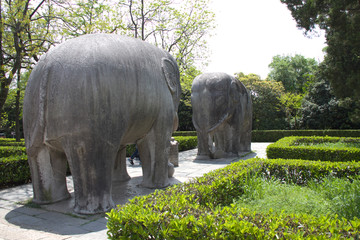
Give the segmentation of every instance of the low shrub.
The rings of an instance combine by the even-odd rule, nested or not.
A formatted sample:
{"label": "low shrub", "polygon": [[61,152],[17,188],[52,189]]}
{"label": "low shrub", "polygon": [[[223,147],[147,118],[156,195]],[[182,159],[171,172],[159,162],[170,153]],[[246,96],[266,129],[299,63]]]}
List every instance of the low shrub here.
{"label": "low shrub", "polygon": [[0,158],[0,188],[16,185],[27,183],[31,180],[30,170],[27,159],[27,155],[19,155],[17,156],[13,156]]}
{"label": "low shrub", "polygon": [[177,131],[173,133],[174,138],[176,136],[197,136],[197,132],[195,131]]}
{"label": "low shrub", "polygon": [[0,138],[0,146],[20,146],[25,147],[25,143],[24,139],[22,139],[20,140],[22,141],[18,142],[17,143],[15,138]]}
{"label": "low shrub", "polygon": [[129,203],[112,210],[108,215],[108,238],[113,239],[250,239],[299,238],[304,237],[325,239],[334,237],[341,238],[359,237],[360,225],[360,220],[356,218],[349,220],[326,216],[316,217],[309,215],[289,215],[282,213],[260,213],[242,208],[238,208],[234,205],[233,201],[244,193],[244,186],[248,178],[255,175],[261,175],[265,177],[281,179],[290,182],[306,182],[305,179],[321,179],[325,176],[331,175],[348,177],[360,175],[360,163],[338,163],[326,162],[320,163],[311,161],[289,160],[276,159],[270,160],[256,158],[235,163],[207,174],[202,177],[194,179],[187,183],[178,184],[163,190],[157,190],[152,194],[132,199]]}
{"label": "low shrub", "polygon": [[195,136],[175,136],[174,138],[178,143],[179,152],[189,150],[196,148],[197,148],[197,137]]}
{"label": "low shrub", "polygon": [[[360,130],[334,130],[331,129],[327,130],[252,130],[252,142],[275,142],[280,139],[285,137],[292,136],[323,136],[346,137],[360,137]],[[197,136],[196,131],[177,131],[173,133],[173,136]]]}
{"label": "low shrub", "polygon": [[351,138],[329,137],[287,137],[281,139],[274,143],[269,145],[266,150],[268,158],[301,159],[311,160],[330,161],[337,162],[339,161],[343,162],[350,161],[360,161],[360,148],[352,147],[334,148],[322,146],[317,146],[316,144],[329,142],[328,143],[342,142],[347,143],[360,143],[360,138]]}
{"label": "low shrub", "polygon": [[4,158],[12,156],[17,156],[26,154],[26,148],[21,146],[0,146],[0,158]]}
{"label": "low shrub", "polygon": [[275,142],[280,139],[285,137],[294,136],[323,136],[346,137],[360,137],[360,130],[335,130],[329,129],[327,130],[253,130],[252,133],[252,142]]}

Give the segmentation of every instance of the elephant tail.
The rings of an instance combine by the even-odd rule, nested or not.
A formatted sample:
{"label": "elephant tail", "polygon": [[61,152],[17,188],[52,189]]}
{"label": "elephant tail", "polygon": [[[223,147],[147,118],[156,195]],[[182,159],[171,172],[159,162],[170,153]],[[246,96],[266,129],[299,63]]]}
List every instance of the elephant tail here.
{"label": "elephant tail", "polygon": [[25,143],[27,150],[28,155],[32,155],[35,154],[37,148],[44,144],[46,121],[47,90],[48,83],[49,69],[39,66],[34,69],[30,76],[26,89],[24,98],[23,117],[24,131]]}

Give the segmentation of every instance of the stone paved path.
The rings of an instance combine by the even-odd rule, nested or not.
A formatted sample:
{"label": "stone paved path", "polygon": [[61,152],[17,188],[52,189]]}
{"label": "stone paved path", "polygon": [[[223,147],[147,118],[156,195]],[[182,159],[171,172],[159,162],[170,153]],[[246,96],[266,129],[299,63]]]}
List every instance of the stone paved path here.
{"label": "stone paved path", "polygon": [[[107,239],[107,230],[106,225],[107,221],[104,214],[92,216],[77,215],[72,212],[73,200],[73,196],[70,200],[48,205],[42,205],[40,209],[23,205],[32,198],[32,184],[28,184],[12,188],[0,190],[0,240],[40,240],[45,239],[64,240]],[[198,160],[194,160],[196,155],[197,149],[192,150],[179,153],[179,167],[176,167],[174,176],[171,180],[171,184],[185,182],[192,178],[197,177],[216,169],[221,168],[238,159]],[[145,195],[154,191],[138,186],[142,178],[141,166],[135,162],[134,166],[128,165],[128,172],[132,179],[126,182],[121,183],[117,183],[113,190],[113,199],[116,204],[123,204],[135,196],[140,195]],[[255,157],[266,158],[266,147],[271,143],[252,143],[252,148],[253,152],[240,159],[247,159]],[[73,193],[72,179],[68,176],[68,185],[69,191]]]}

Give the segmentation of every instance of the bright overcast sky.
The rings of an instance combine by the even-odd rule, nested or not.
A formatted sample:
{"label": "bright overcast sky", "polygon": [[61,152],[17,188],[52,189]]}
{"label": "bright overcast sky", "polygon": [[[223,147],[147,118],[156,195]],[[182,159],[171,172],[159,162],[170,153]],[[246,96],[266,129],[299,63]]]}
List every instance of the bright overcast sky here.
{"label": "bright overcast sky", "polygon": [[318,61],[322,61],[324,55],[322,50],[326,45],[324,36],[309,38],[303,35],[303,30],[298,29],[287,7],[278,0],[212,0],[212,8],[216,15],[216,19],[217,27],[215,31],[215,35],[209,39],[210,63],[202,72],[225,72],[232,75],[238,72],[244,72],[245,74],[254,73],[260,75],[262,79],[266,78],[269,71],[268,65],[271,63],[273,55],[292,55],[299,54],[309,58],[314,58]]}

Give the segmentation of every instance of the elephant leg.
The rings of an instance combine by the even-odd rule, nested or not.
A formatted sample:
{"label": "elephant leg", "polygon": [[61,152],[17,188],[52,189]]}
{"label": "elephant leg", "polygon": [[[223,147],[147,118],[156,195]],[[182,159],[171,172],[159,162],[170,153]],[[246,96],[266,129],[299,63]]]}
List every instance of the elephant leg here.
{"label": "elephant leg", "polygon": [[61,152],[53,150],[42,143],[42,146],[34,148],[35,152],[30,149],[28,152],[28,160],[31,172],[33,188],[34,195],[33,202],[40,204],[45,204],[57,202],[66,199],[70,197],[67,187],[66,182],[66,177],[67,163],[65,154]]}
{"label": "elephant leg", "polygon": [[242,131],[241,133],[240,131],[239,150],[241,152],[250,152],[251,150],[251,131]]}
{"label": "elephant leg", "polygon": [[227,146],[226,137],[226,133],[222,131],[219,131],[215,133],[214,136],[215,147],[212,153],[212,158],[219,159],[217,158],[222,158],[226,157],[226,152],[225,150]]}
{"label": "elephant leg", "polygon": [[128,173],[126,167],[126,146],[121,146],[120,149],[117,154],[115,161],[113,173],[113,181],[125,181],[130,179],[131,178]]}
{"label": "elephant leg", "polygon": [[208,134],[197,131],[198,149],[198,151],[196,159],[209,159],[211,155],[210,148],[211,148],[213,144],[211,140],[211,147],[209,144],[209,138]]}
{"label": "elephant leg", "polygon": [[[169,179],[168,172],[171,167],[168,163],[168,158],[170,146],[170,141],[172,125],[167,128],[165,124],[160,124],[158,123],[147,135],[144,139],[138,142],[138,147],[142,166],[143,176],[143,180],[141,184],[143,187],[152,188],[163,188],[169,185]],[[168,132],[163,129],[170,129]]]}
{"label": "elephant leg", "polygon": [[[84,136],[81,138],[69,137],[64,140],[64,149],[68,158],[74,182],[75,202],[74,211],[81,214],[94,214],[108,211],[115,206],[111,196],[112,192],[112,175],[114,167],[114,163],[118,150],[101,141],[97,141],[97,137],[88,136]],[[82,139],[87,139],[84,141],[80,140]]]}

